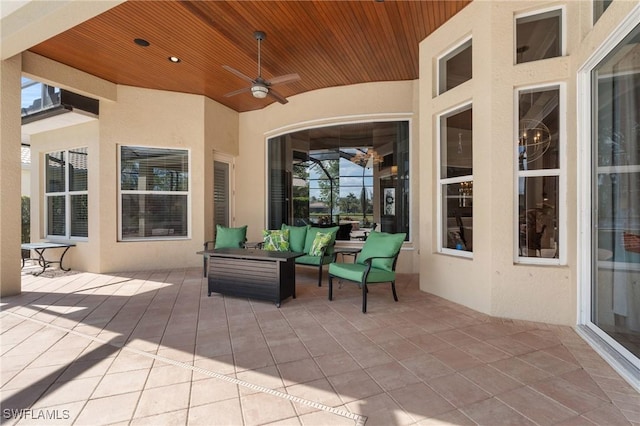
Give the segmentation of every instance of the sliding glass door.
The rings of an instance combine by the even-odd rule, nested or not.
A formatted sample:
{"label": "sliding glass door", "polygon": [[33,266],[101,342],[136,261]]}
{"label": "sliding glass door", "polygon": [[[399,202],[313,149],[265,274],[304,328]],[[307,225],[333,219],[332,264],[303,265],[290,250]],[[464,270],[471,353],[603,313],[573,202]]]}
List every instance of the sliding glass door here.
{"label": "sliding glass door", "polygon": [[623,40],[613,47],[591,71],[592,115],[591,182],[592,195],[591,208],[591,266],[590,323],[609,344],[634,365],[638,366],[640,357],[640,26],[636,26]]}

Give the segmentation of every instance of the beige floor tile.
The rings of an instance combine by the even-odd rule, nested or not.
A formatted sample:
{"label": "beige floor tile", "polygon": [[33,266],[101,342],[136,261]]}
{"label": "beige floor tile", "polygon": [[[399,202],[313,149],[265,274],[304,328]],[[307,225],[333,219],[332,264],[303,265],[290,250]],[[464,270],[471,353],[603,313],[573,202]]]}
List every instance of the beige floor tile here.
{"label": "beige floor tile", "polygon": [[365,370],[380,386],[384,391],[389,391],[410,385],[419,382],[420,380],[417,376],[398,362],[394,361],[393,362],[386,364],[365,369]]}
{"label": "beige floor tile", "polygon": [[95,377],[81,378],[69,381],[55,383],[49,388],[43,396],[39,398],[33,407],[42,407],[55,406],[67,403],[89,399],[100,381],[102,377],[96,376]]}
{"label": "beige floor tile", "polygon": [[284,382],[285,386],[290,386],[299,383],[306,383],[324,377],[324,374],[313,359],[308,358],[301,360],[278,364],[277,367]]}
{"label": "beige floor tile", "polygon": [[445,364],[432,355],[426,354],[411,358],[400,361],[406,368],[423,381],[427,381],[433,378],[442,376],[452,374],[455,370]]}
{"label": "beige floor tile", "polygon": [[552,374],[542,370],[528,363],[517,358],[510,358],[508,359],[502,360],[491,363],[490,365],[503,373],[524,384],[528,384],[548,378],[552,376]]}
{"label": "beige floor tile", "polygon": [[108,370],[108,374],[151,368],[154,362],[154,359],[148,356],[127,351],[121,351],[116,357]]}
{"label": "beige floor tile", "polygon": [[[327,379],[323,378],[304,384],[296,384],[286,388],[286,392],[291,395],[295,396],[304,400],[323,405],[323,406],[336,408],[341,405],[342,401]],[[294,406],[298,414],[314,412],[321,409],[315,406],[295,401]]]}
{"label": "beige floor tile", "polygon": [[525,387],[501,394],[497,398],[501,401],[533,421],[540,424],[553,424],[577,416],[578,413],[567,408],[556,401],[552,400],[528,387]]}
{"label": "beige floor tile", "polygon": [[[361,292],[354,286],[343,286],[333,303],[326,300],[327,285],[317,288],[317,270],[297,268],[298,299],[285,302],[279,310],[275,304],[217,295],[208,298],[200,267],[170,271],[138,272],[111,276],[81,273],[53,278],[24,277],[23,294],[8,301],[13,312],[109,340],[110,345],[0,312],[2,407],[70,410],[69,418],[51,424],[98,425],[175,424],[212,424],[213,419],[228,419],[227,424],[315,425],[354,424],[355,420],[341,415],[350,412],[369,416],[365,425],[438,425],[555,423],[563,426],[640,424],[640,396],[569,327],[494,318],[420,291],[415,275],[401,275],[398,282],[401,303],[393,302],[386,287],[372,287],[369,313],[360,313]],[[211,372],[246,381],[247,387],[213,376]],[[167,358],[167,362],[154,359],[155,353]],[[3,418],[3,426],[17,423]],[[168,359],[186,364],[174,366]],[[38,424],[24,419],[19,424]],[[116,344],[127,342],[124,350]]]}
{"label": "beige floor tile", "polygon": [[[530,385],[535,390],[560,403],[579,414],[594,410],[603,405],[608,404],[608,402],[602,399],[585,392],[584,390],[560,378],[552,378],[537,382]],[[636,405],[640,408],[640,401],[636,401]]]}
{"label": "beige floor tile", "polygon": [[75,424],[84,426],[85,425],[90,426],[98,424],[108,424],[125,421],[129,421],[133,416],[140,393],[138,392],[132,392],[134,393],[116,395],[103,398],[93,399],[89,400],[76,420]]}
{"label": "beige floor tile", "polygon": [[384,426],[391,425],[408,425],[414,422],[410,415],[404,411],[401,407],[386,394],[381,394],[348,403],[346,406],[350,411],[367,417],[366,425],[380,425]]}
{"label": "beige floor tile", "polygon": [[237,384],[218,378],[208,378],[201,380],[195,381],[191,384],[190,403],[190,407],[195,407],[201,405],[205,405],[214,402],[223,401],[228,399],[239,398],[239,390]]}
{"label": "beige floor tile", "polygon": [[344,351],[342,352],[329,354],[320,356],[315,358],[316,361],[326,376],[332,376],[361,369],[360,367],[350,354]]}
{"label": "beige floor tile", "polygon": [[190,383],[182,383],[173,385],[148,389],[145,389],[142,393],[134,415],[135,418],[162,414],[187,408],[189,404],[189,399]]}
{"label": "beige floor tile", "polygon": [[161,387],[180,383],[191,382],[193,371],[189,369],[183,368],[178,366],[168,365],[159,362],[155,364],[150,371],[146,381],[145,388]]}
{"label": "beige floor tile", "polygon": [[[237,378],[245,382],[269,389],[280,389],[284,387],[283,381],[275,365],[254,370],[249,370],[237,373]],[[240,389],[241,395],[245,395],[254,393],[259,391],[241,385]]]}
{"label": "beige floor tile", "polygon": [[488,398],[490,395],[474,384],[469,380],[459,374],[455,373],[450,375],[437,377],[430,380],[427,384],[441,396],[455,406],[459,408]]}
{"label": "beige floor tile", "polygon": [[264,393],[256,393],[244,396],[240,399],[244,419],[247,426],[256,425],[261,425],[295,417],[296,413],[291,402],[287,399]]}
{"label": "beige floor tile", "polygon": [[329,377],[328,380],[335,389],[343,402],[345,403],[365,398],[382,393],[383,391],[381,387],[363,370],[357,370]]}
{"label": "beige floor tile", "polygon": [[442,414],[437,415],[427,419],[421,421],[415,424],[422,426],[447,426],[451,425],[462,426],[477,426],[477,423],[472,420],[464,414],[459,410],[454,410],[449,412]]}
{"label": "beige floor tile", "polygon": [[277,364],[284,363],[305,359],[309,359],[312,357],[302,342],[298,341],[293,343],[287,343],[269,347],[275,360]]}
{"label": "beige floor tile", "polygon": [[188,409],[183,409],[167,413],[163,413],[158,415],[132,419],[130,423],[125,423],[129,426],[156,426],[160,425],[165,426],[182,426],[187,423]]}
{"label": "beige floor tile", "polygon": [[149,373],[149,369],[138,370],[121,372],[108,374],[104,376],[96,388],[91,398],[98,398],[132,392],[141,391],[144,387]]}
{"label": "beige floor tile", "polygon": [[243,425],[243,418],[241,409],[239,399],[235,398],[226,400],[213,402],[195,407],[189,409],[187,425],[199,425],[208,426],[216,424],[223,425]]}
{"label": "beige floor tile", "polygon": [[355,421],[349,418],[337,415],[330,412],[322,411],[315,411],[310,413],[300,415],[299,419],[302,425],[307,426],[325,426],[329,425],[336,426],[353,426]]}
{"label": "beige floor tile", "polygon": [[455,407],[429,387],[423,383],[418,383],[388,392],[412,418],[416,421],[422,420],[428,418],[454,410]]}
{"label": "beige floor tile", "polygon": [[491,424],[500,425],[529,425],[533,426],[536,424],[502,402],[495,398],[491,398],[460,408],[463,413],[474,421],[481,425],[487,425]]}
{"label": "beige floor tile", "polygon": [[492,367],[487,365],[480,365],[480,366],[465,370],[459,373],[470,380],[490,395],[497,395],[523,386],[523,384],[504,374]]}

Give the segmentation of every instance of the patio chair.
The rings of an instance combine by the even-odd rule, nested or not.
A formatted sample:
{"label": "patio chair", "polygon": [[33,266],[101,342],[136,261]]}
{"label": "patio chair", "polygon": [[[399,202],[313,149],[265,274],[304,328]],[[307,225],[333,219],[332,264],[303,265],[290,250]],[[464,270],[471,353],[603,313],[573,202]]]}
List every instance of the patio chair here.
{"label": "patio chair", "polygon": [[329,284],[328,299],[332,301],[333,293],[333,278],[356,283],[362,290],[362,312],[366,314],[368,285],[390,282],[394,301],[398,301],[395,285],[396,274],[395,270],[398,256],[406,236],[405,232],[393,234],[381,232],[374,232],[369,235],[364,244],[354,263],[334,262],[329,265]]}
{"label": "patio chair", "polygon": [[[215,240],[204,242],[204,250],[223,248],[243,248],[247,240],[246,237],[247,225],[240,227],[233,228],[216,225]],[[203,276],[207,278],[207,269],[208,257],[205,253],[203,256]]]}

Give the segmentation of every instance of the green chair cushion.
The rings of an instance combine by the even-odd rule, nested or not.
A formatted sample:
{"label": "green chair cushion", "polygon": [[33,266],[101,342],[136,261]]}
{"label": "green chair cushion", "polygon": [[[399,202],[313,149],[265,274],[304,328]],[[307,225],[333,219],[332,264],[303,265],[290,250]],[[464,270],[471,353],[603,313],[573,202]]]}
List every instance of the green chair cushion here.
{"label": "green chair cushion", "polygon": [[[319,256],[323,255],[323,250],[330,244],[332,237],[332,233],[322,233],[318,232],[313,242],[311,249],[309,253],[310,256]],[[335,239],[335,234],[334,237]]]}
{"label": "green chair cushion", "polygon": [[[355,263],[330,263],[328,273],[338,278],[361,283],[366,269],[366,265]],[[367,283],[375,283],[395,281],[396,273],[393,271],[389,271],[372,267],[367,278]]]}
{"label": "green chair cushion", "polygon": [[220,225],[216,225],[216,232],[214,249],[223,248],[241,248],[246,239],[247,226],[237,227],[236,228],[226,227]]}
{"label": "green chair cushion", "polygon": [[[398,253],[406,237],[406,233],[398,233],[394,234],[382,232],[371,232],[365,242],[362,250],[356,261],[357,264],[364,265],[366,259],[373,257],[378,257],[393,256]],[[388,271],[392,271],[393,267],[393,259],[373,259],[372,263],[372,267]]]}
{"label": "green chair cushion", "polygon": [[283,230],[263,230],[263,249],[269,251],[289,251],[290,244],[289,241],[289,229]]}
{"label": "green chair cushion", "polygon": [[289,229],[289,238],[290,250],[294,252],[305,252],[304,250],[305,246],[307,231],[309,229],[309,225],[301,226],[293,226],[285,224],[282,224],[281,228],[282,230]]}
{"label": "green chair cushion", "polygon": [[322,263],[323,265],[331,263],[333,257],[327,256],[322,257],[318,256],[304,255],[295,259],[295,263],[300,264],[318,266]]}
{"label": "green chair cushion", "polygon": [[339,229],[339,226],[334,226],[336,227],[322,228],[310,227],[307,231],[304,249],[304,253],[310,254],[315,238],[317,233],[330,233],[332,236],[327,249],[325,255],[333,254],[333,248],[335,241],[336,235]]}

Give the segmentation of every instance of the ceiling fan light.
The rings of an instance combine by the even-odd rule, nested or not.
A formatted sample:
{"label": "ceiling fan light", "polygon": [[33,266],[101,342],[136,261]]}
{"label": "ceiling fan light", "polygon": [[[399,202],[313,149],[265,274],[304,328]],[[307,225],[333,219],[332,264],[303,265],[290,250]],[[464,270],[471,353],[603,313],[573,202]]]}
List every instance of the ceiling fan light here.
{"label": "ceiling fan light", "polygon": [[268,89],[266,86],[260,85],[253,85],[251,88],[252,95],[256,98],[260,98],[261,99],[266,97],[268,93]]}

